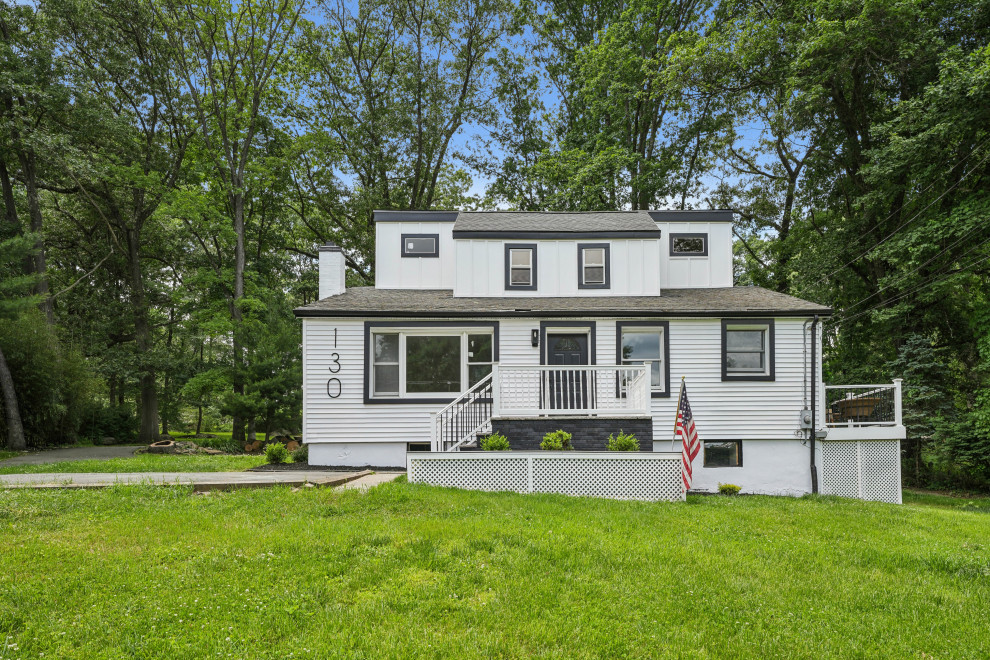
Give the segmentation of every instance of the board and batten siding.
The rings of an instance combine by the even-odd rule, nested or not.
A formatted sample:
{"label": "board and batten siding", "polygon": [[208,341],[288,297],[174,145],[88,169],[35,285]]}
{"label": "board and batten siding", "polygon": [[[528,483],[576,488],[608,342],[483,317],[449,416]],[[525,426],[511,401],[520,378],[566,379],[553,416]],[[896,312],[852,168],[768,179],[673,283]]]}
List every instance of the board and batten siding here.
{"label": "board and batten siding", "polygon": [[[671,437],[680,378],[685,376],[698,431],[703,440],[733,439],[798,440],[799,416],[803,406],[803,318],[775,318],[775,382],[721,382],[721,319],[668,319],[670,343],[670,398],[653,398],[654,438],[662,443]],[[430,438],[430,413],[439,410],[444,403],[364,404],[364,319],[303,319],[304,419],[303,430],[306,443],[425,442]],[[500,364],[507,365],[539,365],[541,349],[531,346],[531,331],[539,328],[541,319],[508,319],[499,321]],[[596,324],[596,356],[598,365],[616,363],[616,320],[597,319]],[[394,322],[402,319],[374,319]]]}
{"label": "board and batten siding", "polygon": [[[376,227],[375,287],[385,289],[453,289],[455,272],[455,242],[452,236],[452,222],[377,222]],[[402,257],[402,234],[439,234],[439,257]]]}
{"label": "board and batten siding", "polygon": [[[658,222],[658,226],[661,230],[663,237],[662,262],[660,276],[661,288],[728,287],[733,286],[732,228],[731,222]],[[671,257],[669,237],[671,233],[700,233],[708,235],[708,256],[697,256]]]}
{"label": "board and batten siding", "polygon": [[[660,267],[662,240],[652,239],[635,239],[539,240],[517,239],[511,240],[457,239],[456,244],[456,280],[453,288],[455,297],[485,297],[602,296],[660,295]],[[537,290],[505,290],[505,244],[537,244]],[[610,289],[580,289],[578,285],[578,248],[580,244],[609,244],[610,274]]]}

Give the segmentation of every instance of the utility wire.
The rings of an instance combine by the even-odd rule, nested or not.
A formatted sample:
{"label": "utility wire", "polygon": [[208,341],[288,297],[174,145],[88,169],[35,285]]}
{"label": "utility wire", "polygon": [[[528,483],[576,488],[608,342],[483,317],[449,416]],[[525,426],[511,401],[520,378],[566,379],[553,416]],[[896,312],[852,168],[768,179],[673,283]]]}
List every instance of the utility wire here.
{"label": "utility wire", "polygon": [[[825,275],[818,280],[818,284],[826,282],[832,276],[851,265],[885,243],[902,229],[916,220],[925,211],[957,187],[977,168],[985,162],[990,159],[989,151],[977,165],[969,170],[957,181],[924,207],[877,243],[846,263]],[[960,165],[964,163],[979,149],[990,142],[990,137],[975,148],[962,160],[950,169],[950,172]],[[882,222],[885,222],[904,209],[906,203],[889,214]],[[917,194],[920,196],[929,190],[934,184],[934,182]],[[866,236],[872,233],[880,226],[879,222]]]}

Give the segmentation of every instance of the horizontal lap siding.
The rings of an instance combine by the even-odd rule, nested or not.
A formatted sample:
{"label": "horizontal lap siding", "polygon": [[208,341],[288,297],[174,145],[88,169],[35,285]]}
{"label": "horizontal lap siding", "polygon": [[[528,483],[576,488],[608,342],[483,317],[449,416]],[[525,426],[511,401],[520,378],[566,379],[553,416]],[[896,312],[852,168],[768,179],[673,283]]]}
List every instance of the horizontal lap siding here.
{"label": "horizontal lap siding", "polygon": [[[680,377],[685,376],[698,429],[703,440],[726,439],[795,439],[802,402],[802,319],[775,319],[776,382],[721,382],[721,328],[719,319],[670,319],[670,398],[653,399],[654,439],[661,442],[671,437]],[[304,431],[307,442],[400,442],[429,440],[430,413],[439,410],[443,404],[364,404],[363,320],[304,319],[303,323],[305,400]],[[503,365],[539,365],[541,349],[531,346],[531,331],[540,327],[540,319],[514,319],[500,321],[500,360]],[[595,320],[597,364],[615,363],[615,320]],[[329,377],[340,378],[342,389],[340,398],[330,400],[325,389]],[[341,373],[331,375],[332,352],[340,354]],[[337,349],[333,348],[333,328],[338,328]]]}

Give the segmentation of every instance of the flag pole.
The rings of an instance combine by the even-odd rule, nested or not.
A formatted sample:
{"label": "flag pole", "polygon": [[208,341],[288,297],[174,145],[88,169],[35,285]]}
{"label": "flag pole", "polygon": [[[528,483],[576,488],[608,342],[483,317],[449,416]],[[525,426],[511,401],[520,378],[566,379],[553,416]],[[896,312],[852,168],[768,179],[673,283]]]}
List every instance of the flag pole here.
{"label": "flag pole", "polygon": [[685,376],[682,375],[680,390],[675,411],[674,427],[671,445],[671,452],[674,452],[674,446],[677,436],[677,425],[685,383]]}

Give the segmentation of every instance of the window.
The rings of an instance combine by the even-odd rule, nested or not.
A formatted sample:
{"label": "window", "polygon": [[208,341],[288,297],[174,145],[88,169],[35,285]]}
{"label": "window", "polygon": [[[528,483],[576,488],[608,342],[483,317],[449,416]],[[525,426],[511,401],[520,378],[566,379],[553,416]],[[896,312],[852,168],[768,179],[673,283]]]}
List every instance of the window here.
{"label": "window", "polygon": [[505,290],[537,290],[537,269],[536,244],[505,244]]}
{"label": "window", "polygon": [[578,244],[579,274],[579,288],[586,289],[606,289],[610,287],[609,259],[609,244]]}
{"label": "window", "polygon": [[672,233],[670,236],[670,256],[678,257],[685,256],[708,256],[708,234],[704,233]]}
{"label": "window", "polygon": [[705,468],[734,467],[742,467],[742,441],[738,440],[732,441],[704,441],[704,457],[703,464]]}
{"label": "window", "polygon": [[774,325],[772,320],[749,319],[733,320],[724,319],[722,323],[722,380],[774,380]]}
{"label": "window", "polygon": [[439,234],[402,234],[402,257],[439,257]]}
{"label": "window", "polygon": [[367,400],[425,400],[448,399],[473,386],[491,372],[493,363],[497,361],[497,330],[493,324],[477,323],[478,328],[449,327],[433,324],[413,324],[409,327],[386,328],[380,327],[400,324],[367,322],[366,327],[366,339],[370,347],[370,363],[367,375]]}
{"label": "window", "polygon": [[619,340],[617,344],[617,363],[622,365],[651,363],[651,386],[653,397],[669,397],[667,385],[669,374],[667,359],[669,351],[668,330],[669,324],[665,322],[618,322],[616,326]]}

